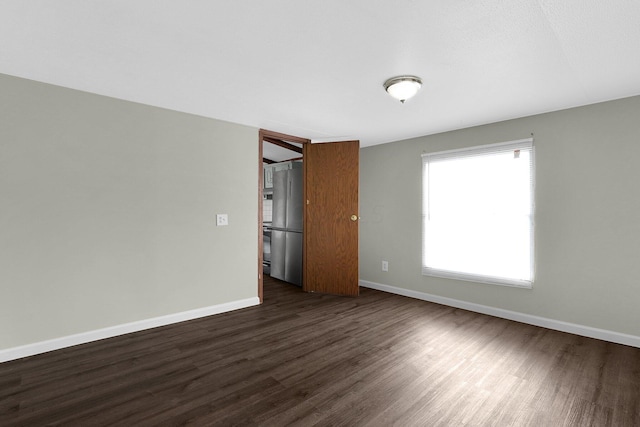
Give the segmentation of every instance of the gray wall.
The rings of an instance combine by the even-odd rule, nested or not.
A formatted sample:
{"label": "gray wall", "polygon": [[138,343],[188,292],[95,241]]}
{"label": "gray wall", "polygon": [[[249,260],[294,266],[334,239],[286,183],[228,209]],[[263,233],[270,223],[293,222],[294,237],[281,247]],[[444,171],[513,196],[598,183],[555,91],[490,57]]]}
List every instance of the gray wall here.
{"label": "gray wall", "polygon": [[[2,75],[0,79],[0,350],[87,331],[257,296],[258,129],[146,106]],[[229,213],[229,227],[215,227],[215,213]]]}
{"label": "gray wall", "polygon": [[[360,170],[360,276],[363,280],[586,326],[640,336],[640,162],[640,96],[625,99],[361,149]],[[530,137],[534,133],[536,152],[536,279],[531,290],[421,276],[421,153],[507,141]],[[382,259],[389,261],[389,273],[381,272]]]}

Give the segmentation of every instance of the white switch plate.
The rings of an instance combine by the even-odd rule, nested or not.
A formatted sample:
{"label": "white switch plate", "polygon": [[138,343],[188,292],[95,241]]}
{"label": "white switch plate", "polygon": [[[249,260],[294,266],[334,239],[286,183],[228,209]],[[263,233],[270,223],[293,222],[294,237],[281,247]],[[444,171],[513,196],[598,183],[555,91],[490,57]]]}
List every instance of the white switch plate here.
{"label": "white switch plate", "polygon": [[227,226],[228,224],[228,215],[226,214],[216,214],[216,225],[219,226]]}
{"label": "white switch plate", "polygon": [[387,272],[388,270],[388,261],[382,261],[382,271]]}

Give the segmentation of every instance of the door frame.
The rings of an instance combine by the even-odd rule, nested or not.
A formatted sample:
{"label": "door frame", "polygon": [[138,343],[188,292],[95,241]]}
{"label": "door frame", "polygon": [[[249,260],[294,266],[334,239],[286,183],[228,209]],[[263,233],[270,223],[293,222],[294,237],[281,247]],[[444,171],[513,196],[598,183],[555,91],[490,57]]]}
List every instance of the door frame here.
{"label": "door frame", "polygon": [[[307,144],[311,143],[310,139],[303,138],[263,129],[259,129],[259,158],[258,201],[258,296],[261,304],[263,301],[263,198],[264,180],[263,157],[263,146],[265,137],[284,141],[298,143],[302,144],[303,154],[303,176],[305,175],[304,170],[304,160]],[[304,273],[305,253],[304,255],[306,245],[303,245],[303,271]],[[307,200],[306,191],[306,187],[303,182],[304,193],[303,200]],[[306,211],[306,203],[302,209]],[[303,290],[304,288],[304,277],[303,279]]]}

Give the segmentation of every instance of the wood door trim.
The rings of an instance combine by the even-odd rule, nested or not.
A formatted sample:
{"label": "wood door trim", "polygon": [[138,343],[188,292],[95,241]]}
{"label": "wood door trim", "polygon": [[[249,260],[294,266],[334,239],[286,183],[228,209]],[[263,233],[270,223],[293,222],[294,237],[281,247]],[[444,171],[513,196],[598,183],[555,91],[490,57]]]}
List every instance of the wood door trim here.
{"label": "wood door trim", "polygon": [[259,132],[259,159],[258,157],[259,170],[258,189],[259,187],[258,202],[258,296],[261,304],[263,301],[263,266],[264,258],[263,247],[264,243],[263,224],[263,192],[264,184],[263,151],[262,129]]}
{"label": "wood door trim", "polygon": [[263,129],[260,129],[261,136],[268,137],[272,139],[276,139],[288,142],[299,143],[304,144],[312,142],[310,139],[298,137],[276,132]]}
{"label": "wood door trim", "polygon": [[[287,142],[299,143],[303,145],[301,152],[302,152],[304,157],[305,148],[312,140],[276,132],[263,129],[259,129],[259,155],[258,204],[258,292],[258,296],[261,304],[263,301],[263,220],[263,190],[264,186],[263,161],[263,144],[265,140],[278,140],[286,143]],[[303,273],[305,258],[304,253],[306,245],[303,244]],[[303,186],[305,192],[303,200],[306,200],[306,186]],[[306,217],[304,210],[303,212],[303,218]],[[303,163],[303,176],[304,174],[304,161]],[[297,149],[299,147],[291,146]],[[303,209],[306,210],[306,204]]]}

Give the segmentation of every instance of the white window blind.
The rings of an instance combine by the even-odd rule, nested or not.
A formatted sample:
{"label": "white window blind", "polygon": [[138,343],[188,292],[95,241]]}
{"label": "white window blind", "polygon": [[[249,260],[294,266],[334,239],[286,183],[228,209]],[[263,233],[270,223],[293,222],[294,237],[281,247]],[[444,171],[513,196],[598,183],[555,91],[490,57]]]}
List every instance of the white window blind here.
{"label": "white window blind", "polygon": [[533,280],[534,149],[532,138],[512,142],[480,146],[467,149],[423,154],[423,274],[482,282],[525,287],[531,287]]}

